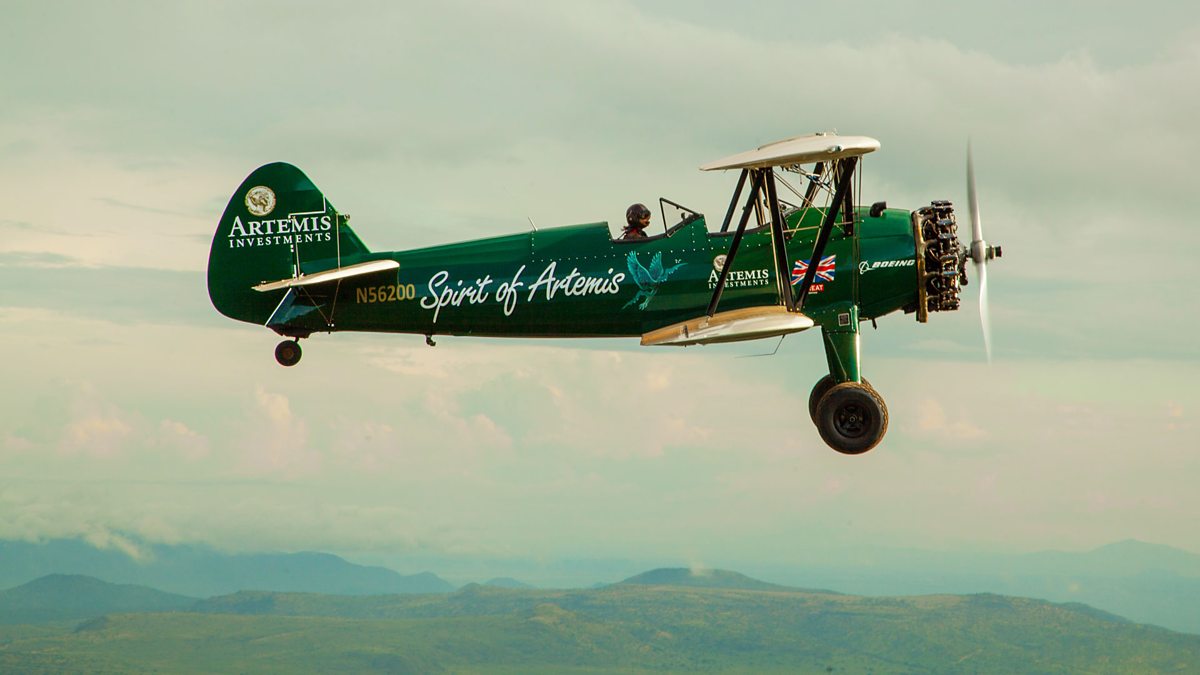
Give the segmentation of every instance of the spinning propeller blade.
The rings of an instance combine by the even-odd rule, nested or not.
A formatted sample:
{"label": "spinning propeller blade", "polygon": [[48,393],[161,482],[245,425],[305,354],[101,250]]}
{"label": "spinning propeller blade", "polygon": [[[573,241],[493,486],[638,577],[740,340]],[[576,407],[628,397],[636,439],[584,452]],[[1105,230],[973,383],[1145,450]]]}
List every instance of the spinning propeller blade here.
{"label": "spinning propeller blade", "polygon": [[979,310],[987,361],[990,363],[992,358],[990,321],[989,317],[986,267],[989,259],[1000,254],[998,246],[994,251],[987,243],[983,236],[979,205],[978,204],[971,146],[968,140],[967,163],[967,179],[968,199],[972,230],[972,239],[968,253],[974,264],[975,272],[979,282]]}
{"label": "spinning propeller blade", "polygon": [[985,350],[987,361],[990,365],[992,358],[990,321],[989,317],[986,267],[986,263],[975,263],[976,273],[979,280],[979,303],[980,317],[984,340]]}

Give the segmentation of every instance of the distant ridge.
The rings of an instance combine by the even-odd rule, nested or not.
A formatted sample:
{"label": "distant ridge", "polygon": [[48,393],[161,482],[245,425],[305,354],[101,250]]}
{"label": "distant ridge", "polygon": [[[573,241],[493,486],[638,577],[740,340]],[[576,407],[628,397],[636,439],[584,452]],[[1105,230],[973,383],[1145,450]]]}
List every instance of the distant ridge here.
{"label": "distant ridge", "polygon": [[21,584],[48,574],[81,574],[94,576],[116,583],[133,583],[189,596],[208,597],[249,590],[357,595],[406,593],[447,593],[455,590],[452,585],[431,572],[403,575],[384,567],[357,565],[333,554],[312,552],[284,553],[232,554],[201,546],[139,545],[143,554],[137,561],[121,550],[99,549],[81,540],[52,540],[45,542],[0,541],[0,588]]}
{"label": "distant ridge", "polygon": [[658,568],[622,580],[618,585],[675,586],[736,589],[740,590],[795,591],[800,589],[764,582],[733,571],[713,569],[669,568]]}
{"label": "distant ridge", "polygon": [[537,588],[534,586],[510,577],[499,577],[488,580],[482,584],[485,586],[501,588],[527,590]]}
{"label": "distant ridge", "polygon": [[54,574],[42,577],[17,587],[0,592],[0,623],[14,624],[90,618],[113,613],[177,611],[190,608],[197,602],[197,598],[168,593],[144,586],[125,584],[112,584],[90,576]]}
{"label": "distant ridge", "polygon": [[[829,588],[851,595],[894,596],[991,593],[1038,598],[1060,603],[1083,603],[1130,619],[1200,635],[1200,555],[1183,549],[1128,539],[1085,551],[1047,551],[1014,554],[884,549],[845,555],[836,562],[809,561],[784,565],[759,565],[753,570],[793,591],[830,594]],[[349,595],[370,595],[452,593],[456,587],[430,572],[406,575],[383,567],[357,565],[335,555],[316,553],[229,554],[205,545],[158,545],[121,534],[122,547],[99,548],[81,539],[55,539],[37,542],[0,539],[0,589],[14,587],[49,574],[87,575],[116,584],[136,584],[186,596],[205,597],[228,595],[242,590]],[[628,560],[562,561],[550,566],[559,577],[539,577],[539,570],[505,564],[505,573],[534,580],[534,588],[610,588],[619,584],[770,589],[774,585],[723,571],[654,570],[613,583],[639,569]],[[507,576],[484,582],[489,588],[513,590]],[[562,570],[571,570],[568,582],[562,583]]]}

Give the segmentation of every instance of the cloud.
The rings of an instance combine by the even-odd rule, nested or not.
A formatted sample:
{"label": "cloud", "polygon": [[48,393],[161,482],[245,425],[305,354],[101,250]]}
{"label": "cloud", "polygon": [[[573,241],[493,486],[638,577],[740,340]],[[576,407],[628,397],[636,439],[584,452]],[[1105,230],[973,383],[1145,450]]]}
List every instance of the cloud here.
{"label": "cloud", "polygon": [[0,253],[0,267],[13,267],[51,269],[60,269],[79,266],[80,262],[73,258],[64,255],[46,252],[28,252],[17,251]]}
{"label": "cloud", "polygon": [[152,554],[127,537],[110,531],[101,527],[83,533],[83,539],[97,548],[104,550],[115,549],[124,553],[132,559],[141,562],[152,559]]}
{"label": "cloud", "polygon": [[207,457],[210,453],[207,439],[202,435],[181,422],[169,419],[163,419],[159,424],[160,437],[163,445],[169,448],[177,449],[185,459],[196,461]]}
{"label": "cloud", "polygon": [[130,436],[132,429],[125,421],[115,417],[107,417],[99,415],[89,415],[72,421],[64,431],[62,445],[63,450],[70,453],[81,452],[99,458],[112,458],[119,453],[125,440]]}
{"label": "cloud", "polygon": [[[966,419],[958,416],[954,420],[950,420],[942,404],[934,398],[923,398],[918,405],[918,415],[915,421],[916,430],[921,434],[935,437],[944,442],[953,443],[969,442],[982,438],[985,434],[982,429],[976,426]],[[958,414],[963,414],[959,409]]]}
{"label": "cloud", "polygon": [[33,450],[37,447],[33,442],[16,434],[10,433],[6,433],[3,440],[2,446],[6,454],[20,454],[27,453]]}
{"label": "cloud", "polygon": [[1175,432],[1181,431],[1192,427],[1191,419],[1186,415],[1184,405],[1175,401],[1168,401],[1166,404],[1166,416],[1167,420],[1166,427],[1168,431]]}
{"label": "cloud", "polygon": [[237,443],[240,457],[237,461],[237,473],[253,476],[276,476],[293,477],[312,474],[321,467],[321,454],[309,446],[309,426],[306,420],[293,415],[289,398],[282,394],[270,392],[260,385],[255,388],[252,407],[248,411],[248,416],[243,422],[246,426],[243,439]]}
{"label": "cloud", "polygon": [[[520,447],[570,447],[596,457],[620,458],[657,457],[673,447],[720,445],[724,440],[711,421],[745,386],[726,381],[724,393],[718,396],[715,384],[727,380],[725,368],[699,358],[662,352],[653,355],[594,349],[581,351],[562,347],[509,347],[498,350],[477,343],[469,346],[455,342],[442,347],[426,366],[437,384],[428,390],[421,405],[444,424],[439,427],[444,431],[462,428],[465,420],[475,420],[474,432],[501,429]],[[431,350],[396,349],[371,351],[373,363],[410,375],[417,371],[414,363]],[[484,436],[473,441],[504,448],[510,442]]]}

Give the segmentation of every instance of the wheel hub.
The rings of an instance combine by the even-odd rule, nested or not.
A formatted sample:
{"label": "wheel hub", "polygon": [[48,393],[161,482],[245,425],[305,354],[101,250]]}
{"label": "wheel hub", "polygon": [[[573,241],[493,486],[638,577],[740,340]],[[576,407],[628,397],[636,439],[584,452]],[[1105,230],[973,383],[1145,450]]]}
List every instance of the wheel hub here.
{"label": "wheel hub", "polygon": [[835,423],[839,431],[847,437],[859,437],[865,433],[867,425],[867,413],[862,407],[856,404],[850,404],[844,406],[837,411],[835,419]]}

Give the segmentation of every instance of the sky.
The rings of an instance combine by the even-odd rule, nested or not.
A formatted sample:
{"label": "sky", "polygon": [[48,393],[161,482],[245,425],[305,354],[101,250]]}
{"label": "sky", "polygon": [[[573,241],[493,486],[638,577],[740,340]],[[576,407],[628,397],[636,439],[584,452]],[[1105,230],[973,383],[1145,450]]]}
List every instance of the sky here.
{"label": "sky", "polygon": [[[79,537],[139,554],[146,543],[200,543],[229,551],[323,550],[409,572],[502,568],[508,563],[620,558],[719,567],[828,563],[860,550],[994,551],[1086,550],[1129,537],[1199,552],[1200,402],[1194,264],[1200,241],[1188,207],[1200,143],[1200,10],[1185,3],[1021,2],[982,7],[955,2],[731,3],[659,2],[1,2],[0,70],[0,539]],[[985,234],[1005,250],[989,271],[994,362],[985,362],[973,284],[960,312],[935,314],[926,325],[892,314],[862,335],[863,371],[888,402],[891,424],[883,444],[862,457],[841,457],[823,444],[806,415],[808,391],[826,368],[817,333],[770,341],[677,350],[638,347],[636,340],[495,340],[362,334],[314,335],[295,369],[275,364],[273,332],[222,318],[207,301],[205,263],[216,222],[235,187],[258,165],[284,159],[304,169],[374,250],[397,250],[595,220],[620,223],[626,204],[666,197],[720,219],[736,178],[697,170],[700,163],[814,130],[875,137],[883,146],[864,163],[862,201],[912,209],[946,197],[965,207],[965,153],[972,142]]]}

